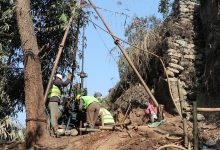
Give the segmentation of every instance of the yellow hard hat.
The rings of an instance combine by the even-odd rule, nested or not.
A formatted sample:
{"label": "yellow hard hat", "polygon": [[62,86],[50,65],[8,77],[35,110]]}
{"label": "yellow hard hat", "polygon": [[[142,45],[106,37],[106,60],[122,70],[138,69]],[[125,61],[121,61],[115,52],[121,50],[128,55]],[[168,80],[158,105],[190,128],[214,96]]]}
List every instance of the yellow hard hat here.
{"label": "yellow hard hat", "polygon": [[79,93],[76,97],[76,101],[77,99],[79,102],[81,95]]}

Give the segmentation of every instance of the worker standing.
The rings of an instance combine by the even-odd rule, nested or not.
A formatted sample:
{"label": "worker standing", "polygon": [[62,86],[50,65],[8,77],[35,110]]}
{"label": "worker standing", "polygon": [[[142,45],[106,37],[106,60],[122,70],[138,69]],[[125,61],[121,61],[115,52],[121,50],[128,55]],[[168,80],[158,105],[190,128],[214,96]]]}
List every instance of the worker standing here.
{"label": "worker standing", "polygon": [[49,101],[49,107],[51,120],[51,124],[55,132],[58,128],[59,109],[59,107],[58,107],[60,102],[61,94],[61,88],[67,86],[71,81],[72,74],[68,73],[67,79],[66,81],[62,81],[62,76],[61,74],[57,74],[53,83],[51,90],[50,90],[48,95]]}
{"label": "worker standing", "polygon": [[95,97],[91,96],[85,96],[77,95],[76,99],[77,99],[78,102],[79,100],[79,110],[86,110],[86,114],[87,126],[89,128],[94,128],[96,121],[98,118],[99,113],[100,109],[100,104],[99,102]]}

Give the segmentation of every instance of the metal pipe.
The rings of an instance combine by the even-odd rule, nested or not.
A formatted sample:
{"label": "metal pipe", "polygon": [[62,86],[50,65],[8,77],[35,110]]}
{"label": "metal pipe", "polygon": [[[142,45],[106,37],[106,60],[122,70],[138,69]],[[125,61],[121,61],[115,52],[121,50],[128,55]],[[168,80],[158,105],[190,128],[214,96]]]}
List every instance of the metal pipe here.
{"label": "metal pipe", "polygon": [[44,103],[46,103],[49,91],[51,87],[52,83],[53,77],[56,71],[58,63],[59,63],[59,61],[62,51],[63,48],[68,34],[70,29],[71,23],[72,25],[73,18],[72,16],[69,20],[68,24],[66,29],[62,40],[60,45],[59,46],[58,53],[57,53],[53,68],[51,73],[49,81],[44,95]]}
{"label": "metal pipe", "polygon": [[[85,42],[85,27],[83,27],[82,41],[82,64],[81,73],[84,73],[84,56]],[[84,87],[84,77],[81,77],[81,89],[85,88]]]}
{"label": "metal pipe", "polygon": [[88,0],[90,4],[93,8],[99,17],[102,21],[108,31],[111,35],[114,41],[114,42],[118,47],[121,51],[131,67],[132,67],[133,70],[139,79],[144,88],[150,97],[153,101],[156,106],[158,107],[158,103],[148,87],[143,79],[139,73],[131,60],[126,52],[120,44],[118,39],[117,39],[113,33],[104,19],[98,11],[92,1],[93,0]]}
{"label": "metal pipe", "polygon": [[198,150],[198,131],[197,116],[197,102],[195,101],[193,101],[193,136],[194,146],[194,150]]}
{"label": "metal pipe", "polygon": [[72,70],[72,76],[70,85],[69,96],[71,96],[71,92],[73,87],[73,83],[74,73],[76,69],[76,56],[78,48],[79,31],[80,29],[81,16],[81,12],[80,14],[77,21],[77,28],[75,34],[75,36],[73,38],[73,48],[74,46],[73,51],[73,55]]}

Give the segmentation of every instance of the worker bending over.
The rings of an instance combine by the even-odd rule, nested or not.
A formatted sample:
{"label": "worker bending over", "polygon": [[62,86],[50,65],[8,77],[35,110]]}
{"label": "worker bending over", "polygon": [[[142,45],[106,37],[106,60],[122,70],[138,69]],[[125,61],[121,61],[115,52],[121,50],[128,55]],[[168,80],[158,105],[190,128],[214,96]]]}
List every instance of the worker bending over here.
{"label": "worker bending over", "polygon": [[[100,124],[103,126],[104,125],[110,125],[115,124],[115,123],[114,119],[112,115],[107,109],[102,106],[100,109],[99,114],[99,121],[98,119],[97,124],[101,125]],[[95,98],[98,99],[100,103],[104,102],[105,99],[102,97],[102,93],[98,92],[95,92],[94,95]]]}
{"label": "worker bending over", "polygon": [[76,99],[77,99],[78,102],[79,100],[79,110],[86,110],[86,115],[87,125],[88,123],[87,127],[90,128],[94,128],[96,121],[98,118],[99,113],[100,109],[100,104],[99,102],[95,97],[91,96],[85,96],[77,95]]}
{"label": "worker bending over", "polygon": [[50,90],[48,95],[49,101],[49,107],[51,120],[51,124],[55,132],[58,128],[59,109],[58,107],[60,102],[61,94],[61,88],[67,86],[71,81],[72,74],[68,73],[67,79],[66,81],[62,81],[62,76],[61,74],[57,74],[53,83],[51,90]]}
{"label": "worker bending over", "polygon": [[99,117],[101,121],[102,126],[105,125],[111,125],[115,124],[115,123],[114,119],[112,115],[108,110],[104,108],[100,108],[99,115]]}

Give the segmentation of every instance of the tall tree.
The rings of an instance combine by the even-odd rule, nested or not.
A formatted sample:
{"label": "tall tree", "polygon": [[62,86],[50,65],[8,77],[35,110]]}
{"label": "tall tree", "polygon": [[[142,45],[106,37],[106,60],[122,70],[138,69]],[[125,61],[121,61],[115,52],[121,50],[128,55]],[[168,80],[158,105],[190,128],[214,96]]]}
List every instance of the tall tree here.
{"label": "tall tree", "polygon": [[39,143],[43,144],[45,143],[41,143],[41,139],[45,139],[46,133],[46,117],[44,111],[43,93],[43,89],[41,69],[41,65],[40,60],[38,56],[39,50],[35,33],[30,9],[30,0],[16,0],[16,14],[17,22],[19,30],[21,43],[24,55],[24,70],[25,92],[25,101],[27,118],[26,138],[26,148],[29,148]]}

